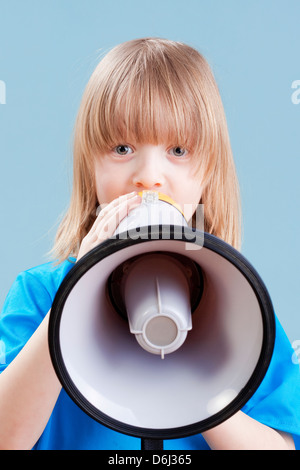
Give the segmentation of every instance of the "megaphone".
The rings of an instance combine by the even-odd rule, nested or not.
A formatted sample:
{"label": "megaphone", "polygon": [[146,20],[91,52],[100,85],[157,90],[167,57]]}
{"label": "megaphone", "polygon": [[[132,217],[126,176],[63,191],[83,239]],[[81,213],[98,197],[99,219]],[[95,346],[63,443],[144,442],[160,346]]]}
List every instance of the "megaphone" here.
{"label": "megaphone", "polygon": [[189,227],[179,206],[161,193],[145,192],[140,206],[136,208],[122,221],[114,235],[81,258],[65,277],[54,299],[49,322],[49,349],[54,368],[65,390],[76,404],[93,419],[119,432],[141,438],[142,444],[183,437],[203,432],[223,422],[242,408],[258,388],[269,366],[275,341],[275,320],[272,303],[266,287],[257,272],[241,253],[217,237]]}

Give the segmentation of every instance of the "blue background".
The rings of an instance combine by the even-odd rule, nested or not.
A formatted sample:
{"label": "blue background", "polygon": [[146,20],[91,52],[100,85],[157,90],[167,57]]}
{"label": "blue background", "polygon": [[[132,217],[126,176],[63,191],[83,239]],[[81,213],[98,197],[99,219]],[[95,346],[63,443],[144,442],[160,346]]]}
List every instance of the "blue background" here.
{"label": "blue background", "polygon": [[100,56],[116,44],[136,37],[157,36],[185,42],[196,48],[206,56],[215,74],[224,103],[241,187],[244,222],[243,252],[259,272],[268,287],[278,316],[292,342],[300,340],[299,251],[299,139],[300,105],[292,102],[292,83],[300,78],[299,46],[300,42],[300,0],[158,0],[113,0],[107,1],[85,0],[0,0],[0,79],[6,84],[6,104],[0,104],[0,215],[1,219],[0,268],[0,305],[18,272],[49,260],[46,254],[52,245],[59,217],[68,205],[71,186],[72,128],[84,87]]}

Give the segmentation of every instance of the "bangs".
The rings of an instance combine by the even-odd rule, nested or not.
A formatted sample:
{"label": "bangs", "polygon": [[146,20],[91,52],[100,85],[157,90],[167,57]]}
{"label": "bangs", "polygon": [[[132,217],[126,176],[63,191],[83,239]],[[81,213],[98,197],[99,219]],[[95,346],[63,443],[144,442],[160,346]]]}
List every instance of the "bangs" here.
{"label": "bangs", "polygon": [[[197,57],[198,64],[191,67],[191,55],[186,52],[180,56],[177,49],[172,56],[169,50],[167,55],[163,49],[153,52],[149,46],[147,51],[140,47],[127,57],[124,62],[124,55],[120,64],[115,56],[107,64],[107,56],[99,65],[99,69],[94,72],[98,90],[95,98],[95,93],[91,93],[94,97],[89,113],[89,122],[87,139],[94,154],[103,153],[115,146],[123,143],[148,143],[156,145],[162,144],[183,146],[193,153],[203,152],[211,140],[211,124],[207,105],[202,97],[207,95],[207,90],[203,91],[203,84],[201,78],[204,70],[199,71],[199,57]],[[103,79],[99,87],[99,77]]]}
{"label": "bangs", "polygon": [[[109,110],[101,121],[101,139],[106,148],[116,144],[135,142],[142,144],[147,143],[156,145],[163,144],[184,146],[193,151],[199,146],[202,126],[199,113],[190,94],[186,95],[181,88],[179,93],[173,89],[169,82],[168,87],[158,76],[156,81],[149,77],[136,76],[123,90],[120,86],[105,109]],[[103,108],[98,115],[103,116]]]}

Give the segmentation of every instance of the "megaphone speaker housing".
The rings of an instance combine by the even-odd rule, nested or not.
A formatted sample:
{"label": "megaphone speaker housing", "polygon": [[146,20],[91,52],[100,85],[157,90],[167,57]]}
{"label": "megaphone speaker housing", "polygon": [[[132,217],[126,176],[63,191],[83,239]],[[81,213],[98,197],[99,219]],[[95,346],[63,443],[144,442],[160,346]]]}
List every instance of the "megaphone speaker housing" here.
{"label": "megaphone speaker housing", "polygon": [[[55,370],[65,390],[76,404],[93,419],[119,432],[142,438],[157,439],[170,439],[201,433],[223,422],[243,407],[259,386],[268,368],[273,350],[275,334],[275,321],[271,299],[263,282],[253,267],[240,253],[217,237],[188,227],[172,226],[159,225],[148,227],[151,237],[144,237],[136,230],[128,230],[102,243],[77,262],[64,279],[53,302],[49,326],[49,348]],[[180,294],[173,302],[166,297],[161,300],[163,318],[156,321],[159,328],[148,329],[144,340],[154,344],[154,353],[141,346],[137,337],[140,333],[131,332],[127,309],[135,317],[140,304],[147,298],[155,299],[154,288],[150,285],[142,291],[143,259],[146,273],[150,272],[151,261],[159,268],[158,257],[167,257],[178,267],[180,262],[187,271],[182,275],[188,281],[179,282],[175,290],[190,291],[190,296],[186,305],[180,304]],[[138,261],[140,267],[133,279],[127,278],[129,291],[126,299],[122,293],[116,294],[123,275]],[[173,346],[183,324],[184,332],[174,350],[161,354],[164,345]],[[160,340],[159,333],[165,321],[168,340],[163,332]],[[162,272],[159,281],[163,291],[166,277]],[[133,318],[132,325],[138,326],[137,318]],[[151,283],[150,273],[146,282]]]}

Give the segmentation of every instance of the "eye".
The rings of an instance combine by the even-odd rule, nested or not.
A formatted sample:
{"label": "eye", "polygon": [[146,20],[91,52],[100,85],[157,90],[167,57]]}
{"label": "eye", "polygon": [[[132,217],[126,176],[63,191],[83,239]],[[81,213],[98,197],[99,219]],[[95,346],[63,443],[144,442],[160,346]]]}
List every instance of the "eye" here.
{"label": "eye", "polygon": [[183,147],[177,146],[174,147],[169,150],[169,152],[170,154],[176,157],[183,157],[187,155],[188,154],[188,150]]}
{"label": "eye", "polygon": [[133,150],[127,145],[122,145],[124,144],[120,145],[119,145],[113,149],[114,152],[121,156],[125,156],[133,152]]}

